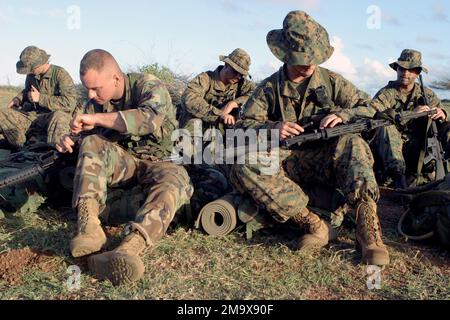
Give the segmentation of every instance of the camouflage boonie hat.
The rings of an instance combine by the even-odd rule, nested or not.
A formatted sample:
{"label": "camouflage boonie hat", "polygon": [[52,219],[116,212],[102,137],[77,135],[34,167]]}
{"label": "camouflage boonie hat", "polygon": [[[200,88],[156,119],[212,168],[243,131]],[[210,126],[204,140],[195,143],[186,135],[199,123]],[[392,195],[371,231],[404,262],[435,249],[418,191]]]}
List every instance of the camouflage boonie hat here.
{"label": "camouflage boonie hat", "polygon": [[23,50],[20,56],[20,60],[16,64],[17,73],[22,74],[28,74],[32,73],[33,69],[48,62],[50,57],[45,51],[38,48],[34,46],[29,46]]}
{"label": "camouflage boonie hat", "polygon": [[400,58],[397,61],[390,64],[390,67],[396,71],[399,65],[403,68],[408,70],[418,68],[427,73],[428,73],[428,69],[423,66],[422,63],[422,54],[418,51],[410,49],[405,49],[401,54]]}
{"label": "camouflage boonie hat", "polygon": [[306,13],[302,11],[292,11],[285,18],[283,24],[283,29],[270,31],[267,36],[267,43],[273,54],[281,61],[289,65],[319,65],[327,61],[333,53],[335,49],[330,45],[329,36],[326,30]]}
{"label": "camouflage boonie hat", "polygon": [[249,75],[249,70],[251,63],[251,59],[247,52],[242,49],[238,48],[233,51],[230,55],[226,56],[223,55],[219,56],[220,61],[222,61],[228,64],[236,71],[245,76]]}

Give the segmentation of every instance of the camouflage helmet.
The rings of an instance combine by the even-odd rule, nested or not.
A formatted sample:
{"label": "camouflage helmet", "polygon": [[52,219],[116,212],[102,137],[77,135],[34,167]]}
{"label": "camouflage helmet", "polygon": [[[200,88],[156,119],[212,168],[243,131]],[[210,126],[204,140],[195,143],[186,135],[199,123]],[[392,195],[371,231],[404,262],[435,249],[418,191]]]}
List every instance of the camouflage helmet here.
{"label": "camouflage helmet", "polygon": [[401,55],[397,61],[390,64],[390,67],[396,71],[399,65],[403,68],[408,70],[418,68],[427,73],[428,73],[428,69],[423,66],[422,63],[422,54],[418,51],[410,49],[406,49],[402,51]]}
{"label": "camouflage helmet", "polygon": [[32,73],[33,69],[44,64],[48,62],[50,57],[45,51],[38,48],[34,46],[29,46],[23,50],[20,56],[20,60],[16,64],[17,73],[22,74],[28,74]]}
{"label": "camouflage helmet", "polygon": [[249,70],[251,63],[251,59],[247,52],[244,49],[236,48],[230,55],[226,56],[223,55],[219,56],[220,61],[222,61],[228,64],[236,71],[245,76],[249,75]]}
{"label": "camouflage helmet", "polygon": [[273,54],[281,61],[289,65],[320,65],[329,59],[335,50],[330,43],[328,34],[324,27],[311,18],[308,14],[302,11],[292,11],[285,18],[283,24],[283,29],[275,30],[270,31],[267,36],[267,43]]}

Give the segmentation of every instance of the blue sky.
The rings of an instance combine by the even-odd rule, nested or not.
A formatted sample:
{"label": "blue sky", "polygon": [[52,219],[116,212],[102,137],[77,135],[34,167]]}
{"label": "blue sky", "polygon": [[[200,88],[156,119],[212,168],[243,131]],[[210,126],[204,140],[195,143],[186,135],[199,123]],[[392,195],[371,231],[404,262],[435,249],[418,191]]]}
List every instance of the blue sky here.
{"label": "blue sky", "polygon": [[[78,71],[79,61],[85,52],[94,48],[102,48],[110,51],[125,70],[137,65],[157,62],[167,65],[177,72],[189,75],[194,75],[219,65],[218,55],[230,53],[234,48],[241,47],[249,52],[253,61],[251,73],[259,81],[277,70],[281,63],[270,53],[265,41],[268,31],[281,28],[284,17],[290,10],[304,10],[310,14],[327,29],[335,47],[335,55],[324,65],[341,73],[361,88],[373,94],[391,79],[395,78],[395,73],[389,69],[388,63],[398,57],[403,48],[413,48],[423,52],[425,64],[429,67],[430,73],[425,79],[429,82],[450,73],[450,3],[440,0],[423,1],[351,0],[228,0],[102,1],[54,1],[50,0],[32,1],[14,1],[0,0],[0,34],[2,41],[0,65],[0,84],[22,84],[25,77],[15,74],[15,64],[23,48],[29,45],[39,46],[52,55],[52,63],[65,67],[72,75],[75,81],[79,82]],[[373,23],[373,5],[380,12],[379,28],[368,27],[368,21]],[[450,92],[438,92],[441,97],[450,97]]]}

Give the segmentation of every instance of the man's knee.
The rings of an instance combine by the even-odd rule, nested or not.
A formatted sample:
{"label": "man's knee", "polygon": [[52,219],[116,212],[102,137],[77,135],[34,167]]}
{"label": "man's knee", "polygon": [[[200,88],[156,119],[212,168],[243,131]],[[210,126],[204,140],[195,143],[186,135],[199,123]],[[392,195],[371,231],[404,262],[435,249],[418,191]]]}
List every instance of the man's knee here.
{"label": "man's knee", "polygon": [[105,151],[110,144],[111,146],[111,142],[102,136],[98,135],[89,135],[91,136],[84,137],[80,146],[80,152],[89,152],[100,153]]}

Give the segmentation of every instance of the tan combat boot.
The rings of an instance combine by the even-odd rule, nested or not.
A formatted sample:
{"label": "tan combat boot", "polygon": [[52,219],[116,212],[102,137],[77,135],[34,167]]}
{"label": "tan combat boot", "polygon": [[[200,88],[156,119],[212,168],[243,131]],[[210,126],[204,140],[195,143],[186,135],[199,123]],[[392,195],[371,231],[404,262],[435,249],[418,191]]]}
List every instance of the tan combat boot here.
{"label": "tan combat boot", "polygon": [[78,233],[76,237],[71,240],[70,247],[72,256],[76,258],[81,257],[100,251],[106,242],[107,238],[100,224],[99,215],[99,205],[97,200],[91,199],[81,199],[78,205]]}
{"label": "tan combat boot", "polygon": [[360,248],[362,252],[362,262],[371,265],[376,265],[381,266],[388,265],[390,261],[389,254],[382,240],[381,228],[377,212],[377,204],[372,200],[366,201],[360,200],[356,207],[356,220],[357,224],[356,233],[356,240],[358,248]]}
{"label": "tan combat boot", "polygon": [[144,264],[142,260],[139,256],[146,249],[147,245],[145,239],[137,232],[133,232],[125,238],[119,247],[112,251],[90,257],[88,260],[89,270],[101,280],[109,279],[114,285],[130,284],[142,278],[145,270]]}
{"label": "tan combat boot", "polygon": [[319,248],[323,247],[327,245],[329,241],[334,241],[337,237],[337,231],[328,223],[324,221],[318,216],[306,208],[292,220],[302,227],[306,227],[308,232],[309,233],[301,237],[299,243],[299,250],[307,250],[313,248]]}

